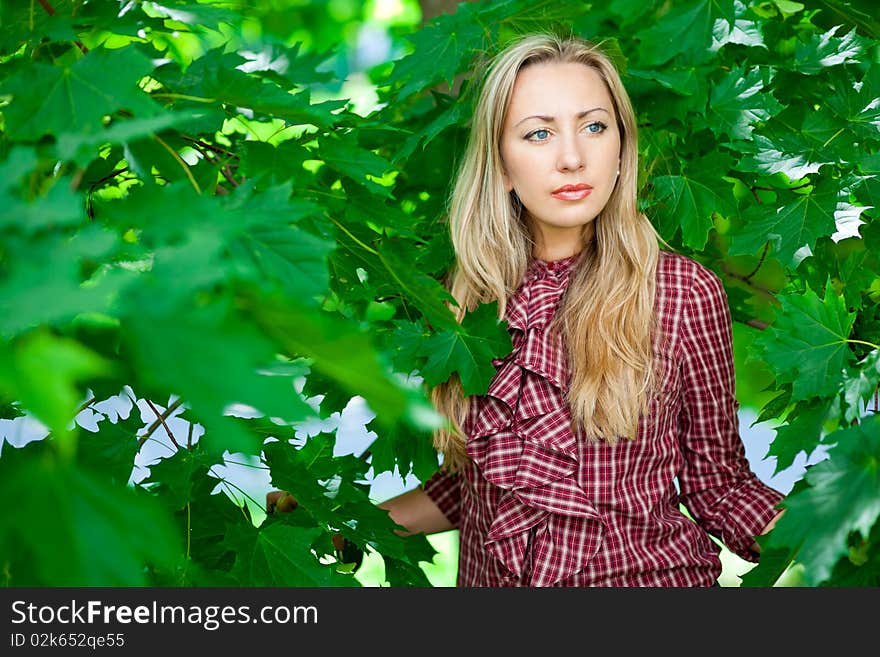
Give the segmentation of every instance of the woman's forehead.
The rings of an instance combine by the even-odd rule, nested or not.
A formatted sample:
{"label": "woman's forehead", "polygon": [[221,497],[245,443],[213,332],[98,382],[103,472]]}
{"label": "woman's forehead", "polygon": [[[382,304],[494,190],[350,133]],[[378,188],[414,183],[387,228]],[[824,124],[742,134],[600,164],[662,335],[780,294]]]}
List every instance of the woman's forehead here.
{"label": "woman's forehead", "polygon": [[613,116],[613,100],[601,75],[593,68],[581,63],[552,63],[529,64],[517,73],[508,110],[508,123],[515,125],[532,116],[540,120],[565,120],[581,118],[587,110],[601,110]]}

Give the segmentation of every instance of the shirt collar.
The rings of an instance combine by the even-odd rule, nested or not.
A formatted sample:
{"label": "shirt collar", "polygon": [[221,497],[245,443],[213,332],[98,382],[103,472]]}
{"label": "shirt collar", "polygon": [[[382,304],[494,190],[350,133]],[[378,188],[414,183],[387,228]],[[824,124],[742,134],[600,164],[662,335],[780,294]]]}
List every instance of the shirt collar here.
{"label": "shirt collar", "polygon": [[549,276],[553,276],[558,279],[566,277],[574,268],[582,252],[582,250],[572,255],[558,260],[550,261],[534,258],[530,261],[527,272],[532,278],[545,278]]}

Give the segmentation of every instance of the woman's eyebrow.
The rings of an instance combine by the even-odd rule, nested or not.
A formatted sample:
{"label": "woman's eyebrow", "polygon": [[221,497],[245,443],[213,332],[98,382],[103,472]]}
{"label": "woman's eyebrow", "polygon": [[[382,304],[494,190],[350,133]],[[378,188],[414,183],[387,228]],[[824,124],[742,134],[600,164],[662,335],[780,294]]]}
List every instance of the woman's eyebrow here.
{"label": "woman's eyebrow", "polygon": [[[555,122],[555,117],[542,115],[532,115],[520,120],[514,127],[530,119],[539,119],[545,122]],[[580,119],[593,112],[600,111],[610,115],[609,111],[603,107],[597,107],[579,112],[575,117],[575,119]]]}

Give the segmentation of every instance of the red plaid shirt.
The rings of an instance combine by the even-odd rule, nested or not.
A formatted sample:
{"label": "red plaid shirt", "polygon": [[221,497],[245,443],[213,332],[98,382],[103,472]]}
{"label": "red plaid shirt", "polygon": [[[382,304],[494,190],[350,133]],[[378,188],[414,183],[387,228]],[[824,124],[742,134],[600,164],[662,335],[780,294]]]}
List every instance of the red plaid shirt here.
{"label": "red plaid shirt", "polygon": [[[486,395],[473,397],[463,428],[471,461],[461,474],[438,473],[424,484],[424,490],[460,531],[458,586],[711,586],[721,572],[718,547],[706,533],[713,534],[741,558],[757,561],[750,549],[753,539],[778,512],[776,505],[784,496],[760,482],[751,471],[739,436],[730,315],[724,288],[715,273],[685,256],[662,251],[658,262],[655,310],[670,340],[654,351],[662,367],[662,391],[650,399],[649,412],[640,419],[637,438],[613,445],[587,442],[570,424],[570,412],[564,393],[569,377],[563,346],[546,331],[579,256],[552,262],[533,260],[519,289],[509,302],[506,317],[514,348],[508,357],[493,362],[497,370]],[[682,502],[696,523],[679,511]]]}

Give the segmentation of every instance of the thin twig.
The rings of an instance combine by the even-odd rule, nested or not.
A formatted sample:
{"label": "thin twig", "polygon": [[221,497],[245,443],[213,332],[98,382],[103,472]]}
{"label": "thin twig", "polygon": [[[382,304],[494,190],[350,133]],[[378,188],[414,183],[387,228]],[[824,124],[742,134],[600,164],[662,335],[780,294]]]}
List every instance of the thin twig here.
{"label": "thin twig", "polygon": [[769,242],[765,242],[763,250],[758,263],[754,270],[748,274],[741,279],[749,283],[753,276],[755,276],[762,266],[765,260],[767,253],[769,249]]}
{"label": "thin twig", "polygon": [[159,415],[155,421],[149,426],[145,434],[140,438],[138,446],[140,448],[150,437],[160,425],[164,424],[164,419],[168,417],[183,403],[183,399],[178,399],[166,408],[163,414]]}
{"label": "thin twig", "polygon": [[239,160],[239,155],[215,145],[186,135],[181,135],[181,138],[192,143],[219,154],[226,155]]}
{"label": "thin twig", "polygon": [[145,400],[159,420],[160,420],[161,424],[166,431],[171,441],[176,448],[180,449],[180,446],[177,442],[173,434],[170,429],[167,425],[164,417],[160,414],[158,410],[151,400],[145,398]]}
{"label": "thin twig", "polygon": [[220,172],[229,183],[234,187],[238,187],[241,183],[234,178],[228,168],[228,165],[224,165],[224,166],[220,168]]}

